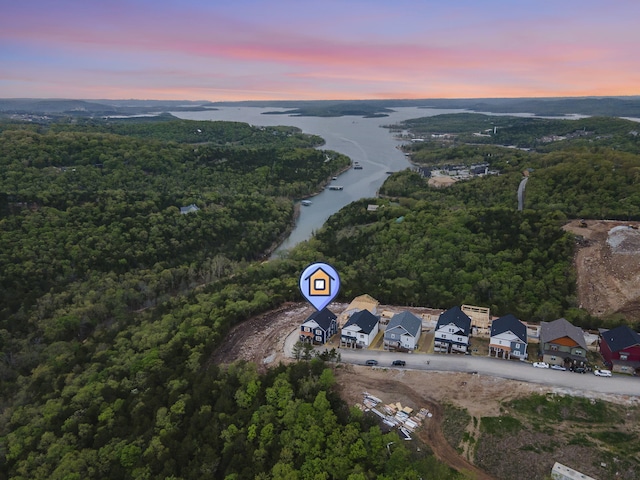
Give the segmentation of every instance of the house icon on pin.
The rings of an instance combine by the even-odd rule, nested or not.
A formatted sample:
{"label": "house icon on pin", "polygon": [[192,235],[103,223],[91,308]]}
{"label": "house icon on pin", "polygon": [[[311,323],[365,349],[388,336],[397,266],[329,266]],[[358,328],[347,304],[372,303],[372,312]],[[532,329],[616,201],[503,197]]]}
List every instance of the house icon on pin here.
{"label": "house icon on pin", "polygon": [[335,278],[333,277],[320,267],[319,267],[303,279],[308,283],[308,291],[310,296],[332,296],[332,290],[333,282],[335,282]]}

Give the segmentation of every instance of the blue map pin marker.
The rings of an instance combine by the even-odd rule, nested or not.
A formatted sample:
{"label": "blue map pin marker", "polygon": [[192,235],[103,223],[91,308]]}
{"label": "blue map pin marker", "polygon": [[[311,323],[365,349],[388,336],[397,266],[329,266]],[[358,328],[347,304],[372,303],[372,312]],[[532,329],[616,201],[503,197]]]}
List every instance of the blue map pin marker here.
{"label": "blue map pin marker", "polygon": [[318,310],[325,308],[338,294],[340,285],[340,279],[336,270],[330,265],[323,263],[315,263],[308,266],[302,273],[300,277],[299,284],[302,295]]}

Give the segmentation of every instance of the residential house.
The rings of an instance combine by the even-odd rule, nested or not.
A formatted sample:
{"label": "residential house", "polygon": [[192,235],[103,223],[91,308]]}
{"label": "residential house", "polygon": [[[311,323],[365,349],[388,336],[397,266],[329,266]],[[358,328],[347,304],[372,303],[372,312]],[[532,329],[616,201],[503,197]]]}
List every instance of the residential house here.
{"label": "residential house", "polygon": [[417,348],[422,329],[422,320],[407,310],[393,316],[390,320],[386,328],[384,335],[384,348],[390,350],[407,350],[411,351]]}
{"label": "residential house", "polygon": [[471,320],[469,316],[463,312],[458,305],[442,313],[439,317],[434,334],[434,351],[438,352],[441,351],[448,353],[456,352],[463,353],[467,352],[469,344],[469,338],[471,330]]}
{"label": "residential house", "polygon": [[505,359],[509,359],[513,357],[523,359],[527,359],[527,327],[512,314],[508,314],[492,321],[490,333],[489,356],[501,357]]}
{"label": "residential house", "polygon": [[337,333],[337,318],[335,314],[326,308],[321,309],[323,310],[316,311],[307,318],[300,328],[300,341],[316,344],[323,344],[327,342],[331,336]]}
{"label": "residential house", "polygon": [[342,328],[341,333],[341,344],[353,348],[366,348],[371,345],[379,330],[379,320],[373,313],[365,309],[357,312],[353,314]]}
{"label": "residential house", "polygon": [[631,374],[640,374],[640,334],[627,326],[623,325],[609,330],[600,330],[600,351],[605,363],[612,371]]}
{"label": "residential house", "polygon": [[462,305],[461,309],[465,314],[471,318],[472,324],[472,334],[479,334],[490,335],[490,309],[486,307],[482,307],[470,305]]}
{"label": "residential house", "polygon": [[552,365],[555,364],[565,366],[569,368],[576,367],[583,367],[587,365],[587,361],[586,357],[587,347],[582,329],[573,325],[564,318],[561,318],[551,322],[541,322],[540,335],[540,352],[542,356],[542,361]]}
{"label": "residential house", "polygon": [[180,213],[183,214],[187,214],[196,212],[200,210],[195,204],[191,204],[191,205],[184,207],[180,207]]}
{"label": "residential house", "polygon": [[374,315],[378,315],[379,301],[367,294],[365,294],[354,298],[344,311],[340,315],[338,319],[339,328],[340,327],[344,326],[350,317],[358,311],[367,310]]}

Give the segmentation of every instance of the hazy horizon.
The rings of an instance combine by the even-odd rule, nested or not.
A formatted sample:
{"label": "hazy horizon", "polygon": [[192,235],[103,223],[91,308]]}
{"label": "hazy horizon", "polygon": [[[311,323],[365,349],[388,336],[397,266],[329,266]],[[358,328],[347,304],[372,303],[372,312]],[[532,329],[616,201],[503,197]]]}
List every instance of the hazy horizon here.
{"label": "hazy horizon", "polygon": [[342,98],[330,99],[326,98],[288,99],[278,99],[274,98],[258,99],[219,100],[175,98],[168,99],[131,97],[127,98],[109,98],[103,97],[99,98],[69,97],[0,97],[0,100],[46,100],[100,102],[124,102],[128,101],[139,102],[155,102],[164,103],[187,102],[196,104],[201,103],[221,104],[232,103],[285,103],[308,102],[405,102],[445,101],[447,100],[456,101],[497,100],[558,100],[567,99],[571,100],[584,99],[616,98],[621,99],[640,99],[640,94],[635,95],[606,95],[550,96],[494,97],[455,97],[389,98]]}

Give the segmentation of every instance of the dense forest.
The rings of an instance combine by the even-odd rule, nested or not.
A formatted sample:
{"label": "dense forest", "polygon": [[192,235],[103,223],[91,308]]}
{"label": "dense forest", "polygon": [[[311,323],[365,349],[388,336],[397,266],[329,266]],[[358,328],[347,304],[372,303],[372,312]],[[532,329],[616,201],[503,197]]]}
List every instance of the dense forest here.
{"label": "dense forest", "polygon": [[[279,260],[263,260],[294,222],[294,200],[316,192],[336,173],[349,165],[349,158],[317,148],[322,141],[290,127],[260,128],[229,122],[188,122],[167,117],[156,121],[68,120],[44,124],[12,122],[0,123],[0,461],[0,478],[371,478],[460,478],[426,452],[422,457],[404,447],[388,452],[385,446],[396,439],[344,405],[336,395],[330,366],[316,360],[259,373],[249,364],[222,370],[209,359],[232,325],[288,301],[299,300],[298,277],[304,266],[316,260],[330,261],[341,273],[343,299],[368,292],[382,302],[447,308],[465,302],[489,306],[495,314],[512,313],[529,322],[564,317],[583,326],[613,325],[625,319],[595,319],[577,307],[571,262],[575,240],[560,228],[571,217],[640,219],[639,174],[640,158],[626,126],[596,142],[597,135],[560,141],[554,148],[525,150],[450,142],[417,144],[413,157],[422,163],[487,161],[502,174],[461,182],[441,191],[429,188],[425,179],[411,170],[392,175],[383,186],[380,198],[357,201],[330,218],[322,230]],[[524,170],[531,171],[525,211],[516,211],[515,192]],[[179,208],[193,204],[200,210],[182,215]],[[376,212],[366,210],[369,202],[380,205]]]}

